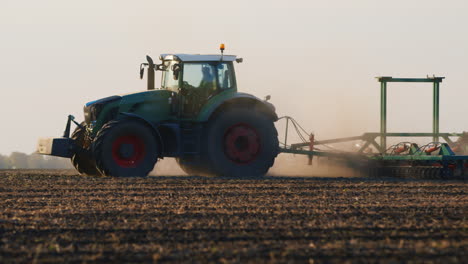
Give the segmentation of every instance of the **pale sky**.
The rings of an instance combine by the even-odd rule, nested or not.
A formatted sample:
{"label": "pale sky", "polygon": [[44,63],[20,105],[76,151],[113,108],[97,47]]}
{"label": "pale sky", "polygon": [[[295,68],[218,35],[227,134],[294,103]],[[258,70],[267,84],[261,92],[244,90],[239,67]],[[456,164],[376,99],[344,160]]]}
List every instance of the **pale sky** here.
{"label": "pale sky", "polygon": [[[33,152],[38,138],[44,136],[62,136],[67,114],[74,114],[78,120],[83,120],[82,107],[86,102],[111,95],[145,90],[145,82],[138,79],[138,67],[148,53],[155,59],[162,53],[218,53],[218,44],[226,43],[226,54],[234,54],[244,58],[244,63],[236,65],[239,90],[261,97],[270,94],[279,114],[293,116],[307,129],[315,132],[318,139],[355,135],[379,129],[379,85],[374,76],[413,77],[424,77],[428,74],[447,77],[441,85],[441,132],[460,132],[468,129],[468,90],[464,78],[468,76],[468,1],[399,0],[387,1],[370,0],[238,1],[150,1],[82,0],[78,1],[52,0],[30,1],[12,0],[0,0],[0,93],[2,101],[0,105],[0,154],[8,154],[13,151]],[[388,115],[388,130],[392,132],[430,132],[432,113],[432,90],[430,85],[390,85],[389,90]]]}

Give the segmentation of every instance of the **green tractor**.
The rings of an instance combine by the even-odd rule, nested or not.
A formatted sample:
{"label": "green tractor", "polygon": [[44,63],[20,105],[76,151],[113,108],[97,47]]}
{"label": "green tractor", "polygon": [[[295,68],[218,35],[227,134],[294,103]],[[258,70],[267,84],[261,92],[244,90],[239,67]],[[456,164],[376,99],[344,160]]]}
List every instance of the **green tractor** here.
{"label": "green tractor", "polygon": [[[221,175],[230,177],[263,176],[273,164],[279,150],[278,136],[274,123],[278,118],[273,105],[252,95],[238,92],[233,62],[241,63],[242,59],[232,55],[223,55],[223,46],[219,55],[164,54],[160,56],[161,64],[155,64],[148,55],[147,62],[140,65],[140,79],[147,67],[148,91],[118,96],[112,96],[87,103],[84,107],[84,121],[80,123],[76,122],[73,116],[69,116],[63,138],[41,138],[38,143],[38,153],[48,155],[70,158],[74,166],[81,174],[92,175],[104,175],[121,177],[132,176],[146,176],[152,171],[157,161],[165,157],[174,157],[185,172],[192,175]],[[155,71],[162,71],[161,88],[155,89]],[[70,127],[72,122],[78,125],[70,137]]]}

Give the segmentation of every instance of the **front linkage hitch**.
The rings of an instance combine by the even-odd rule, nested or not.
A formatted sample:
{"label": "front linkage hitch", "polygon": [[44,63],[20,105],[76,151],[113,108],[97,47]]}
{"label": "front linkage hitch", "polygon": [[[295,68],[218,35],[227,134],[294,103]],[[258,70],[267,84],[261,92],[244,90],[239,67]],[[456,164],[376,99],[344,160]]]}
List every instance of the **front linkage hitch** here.
{"label": "front linkage hitch", "polygon": [[70,133],[71,121],[79,127],[83,129],[85,128],[82,125],[75,121],[75,117],[72,115],[68,115],[68,117],[65,130],[63,136],[63,138],[70,138]]}
{"label": "front linkage hitch", "polygon": [[71,158],[74,154],[78,153],[87,152],[86,150],[76,144],[76,142],[70,137],[70,133],[71,123],[72,122],[78,126],[78,127],[83,128],[82,125],[75,121],[75,117],[73,115],[69,115],[67,121],[63,137],[59,138],[43,138],[39,139],[37,151],[40,154],[50,155],[55,156],[67,158]]}

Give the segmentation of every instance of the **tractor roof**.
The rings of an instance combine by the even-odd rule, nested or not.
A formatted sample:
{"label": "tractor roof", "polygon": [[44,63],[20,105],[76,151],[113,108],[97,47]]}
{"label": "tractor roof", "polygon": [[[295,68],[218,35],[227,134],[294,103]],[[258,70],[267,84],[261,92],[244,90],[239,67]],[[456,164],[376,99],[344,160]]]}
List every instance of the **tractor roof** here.
{"label": "tractor roof", "polygon": [[[193,62],[198,61],[196,62],[203,61],[221,61],[221,56],[220,54],[216,55],[204,54],[161,54],[160,57],[161,60],[177,60],[185,62],[189,62],[191,61]],[[222,58],[223,61],[235,61],[236,59],[236,55],[224,55]]]}

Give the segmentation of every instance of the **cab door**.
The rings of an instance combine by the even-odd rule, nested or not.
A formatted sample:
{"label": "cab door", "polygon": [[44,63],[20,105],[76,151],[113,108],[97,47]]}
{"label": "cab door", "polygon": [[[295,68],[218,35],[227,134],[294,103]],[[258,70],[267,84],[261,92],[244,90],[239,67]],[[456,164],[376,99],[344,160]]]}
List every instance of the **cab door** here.
{"label": "cab door", "polygon": [[181,94],[184,98],[183,107],[183,114],[186,116],[196,116],[204,105],[212,95],[216,94],[218,87],[216,64],[207,62],[194,62],[192,63],[184,63],[182,73]]}

